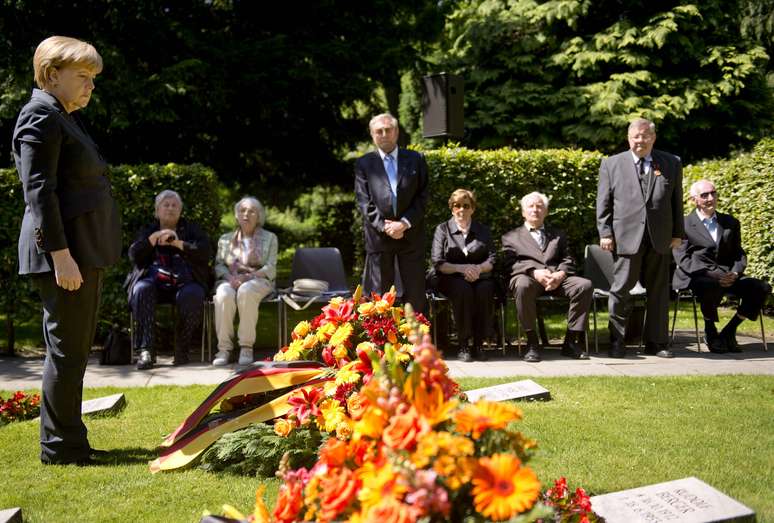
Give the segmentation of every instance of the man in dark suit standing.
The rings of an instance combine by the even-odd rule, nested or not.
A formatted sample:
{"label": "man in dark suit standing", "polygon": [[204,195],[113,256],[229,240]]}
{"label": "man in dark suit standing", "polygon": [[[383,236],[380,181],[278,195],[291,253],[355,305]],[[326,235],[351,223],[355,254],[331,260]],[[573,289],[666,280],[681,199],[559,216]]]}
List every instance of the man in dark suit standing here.
{"label": "man in dark suit standing", "polygon": [[395,283],[395,264],[397,260],[404,291],[403,301],[411,304],[415,310],[424,313],[426,308],[424,266],[424,215],[428,194],[428,172],[424,157],[415,151],[400,149],[397,145],[399,131],[397,118],[386,113],[375,116],[369,123],[370,134],[377,149],[359,158],[355,164],[355,189],[357,204],[363,217],[366,257],[363,277],[364,291],[384,293]]}
{"label": "man in dark suit standing", "polygon": [[567,330],[561,354],[577,359],[589,359],[584,350],[584,338],[593,291],[592,283],[588,279],[576,276],[576,266],[568,248],[567,238],[561,230],[543,224],[548,211],[548,198],[543,194],[534,191],[521,199],[522,214],[525,220],[523,225],[503,235],[502,240],[506,266],[510,267],[511,275],[509,287],[515,297],[518,318],[527,338],[527,351],[524,357],[525,362],[537,362],[541,360],[538,347],[536,299],[546,293],[568,298],[570,302],[567,319]]}
{"label": "man in dark suit standing", "polygon": [[655,124],[642,118],[631,121],[628,130],[629,150],[601,160],[596,209],[601,248],[614,254],[614,281],[610,291],[609,303],[610,357],[623,358],[626,352],[624,341],[626,327],[632,308],[630,291],[639,280],[647,291],[646,325],[643,332],[646,353],[669,359],[675,355],[668,349],[669,265],[671,249],[680,245],[683,235],[682,168],[680,158],[669,153],[653,149],[656,138]]}
{"label": "man in dark suit standing", "polygon": [[[705,324],[705,341],[710,351],[718,353],[731,352],[741,352],[736,341],[736,328],[745,319],[756,320],[767,297],[771,292],[771,286],[762,280],[743,276],[747,263],[746,256],[741,244],[740,222],[730,215],[717,212],[717,194],[714,184],[707,180],[700,180],[691,185],[690,196],[696,206],[696,211],[686,215],[684,220],[686,239],[674,253],[677,266],[673,279],[673,287],[677,289],[691,288],[700,302]],[[725,292],[740,296],[741,302],[735,314],[718,334],[715,323],[719,321],[717,309]]]}

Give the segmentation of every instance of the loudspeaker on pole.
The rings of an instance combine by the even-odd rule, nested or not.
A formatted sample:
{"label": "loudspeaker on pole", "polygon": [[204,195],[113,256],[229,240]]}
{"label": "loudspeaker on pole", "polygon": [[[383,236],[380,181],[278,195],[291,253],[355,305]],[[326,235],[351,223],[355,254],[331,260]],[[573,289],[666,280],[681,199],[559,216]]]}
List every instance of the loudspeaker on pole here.
{"label": "loudspeaker on pole", "polygon": [[464,129],[464,113],[463,109],[464,93],[464,85],[462,76],[444,73],[423,76],[422,102],[423,118],[423,137],[428,138],[436,137],[453,138],[462,138]]}

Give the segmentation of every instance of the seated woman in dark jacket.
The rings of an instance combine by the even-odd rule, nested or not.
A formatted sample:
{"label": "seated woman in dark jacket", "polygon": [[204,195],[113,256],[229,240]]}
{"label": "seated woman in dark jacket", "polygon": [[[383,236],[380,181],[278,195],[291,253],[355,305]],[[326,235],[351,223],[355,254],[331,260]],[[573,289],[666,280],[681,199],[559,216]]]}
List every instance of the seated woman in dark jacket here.
{"label": "seated woman in dark jacket", "polygon": [[493,336],[492,321],[493,305],[496,286],[491,276],[495,260],[495,253],[490,229],[471,219],[477,205],[472,191],[457,188],[447,201],[453,217],[435,228],[431,258],[437,278],[436,288],[451,301],[459,342],[459,358],[463,361],[471,361],[474,357],[485,362],[486,358],[481,349],[482,342]]}
{"label": "seated woman in dark jacket", "polygon": [[128,294],[134,317],[133,339],[137,357],[137,370],[150,369],[154,360],[153,347],[153,331],[156,303],[175,303],[178,311],[174,365],[180,365],[188,362],[188,350],[192,336],[201,325],[203,304],[209,279],[209,262],[211,250],[209,239],[199,226],[180,217],[183,203],[178,193],[171,190],[164,190],[155,197],[156,220],[141,231],[129,249],[129,256],[135,267],[128,280]]}

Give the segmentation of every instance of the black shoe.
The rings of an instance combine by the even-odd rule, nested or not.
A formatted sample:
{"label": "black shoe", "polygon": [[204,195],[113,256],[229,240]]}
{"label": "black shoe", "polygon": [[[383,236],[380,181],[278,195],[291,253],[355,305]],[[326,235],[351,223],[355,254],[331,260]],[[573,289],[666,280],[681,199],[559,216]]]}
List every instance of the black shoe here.
{"label": "black shoe", "polygon": [[575,359],[588,360],[589,356],[585,352],[583,348],[577,343],[574,341],[565,341],[562,347],[561,352],[562,355]]}
{"label": "black shoe", "polygon": [[660,358],[674,358],[674,353],[663,345],[651,342],[647,342],[645,348],[644,353],[648,355],[654,355]]}
{"label": "black shoe", "polygon": [[44,465],[74,465],[80,467],[100,465],[101,463],[88,456],[87,457],[74,460],[70,461],[52,461],[41,459],[41,463]]}
{"label": "black shoe", "polygon": [[622,341],[618,340],[612,340],[608,352],[608,356],[611,358],[625,358],[626,354],[626,346]]}
{"label": "black shoe", "polygon": [[459,350],[458,356],[458,360],[462,361],[463,362],[472,362],[473,358],[471,354],[468,350]]}
{"label": "black shoe", "polygon": [[489,359],[484,350],[480,347],[476,347],[474,350],[474,358],[478,361],[480,361],[484,362],[489,361]]}
{"label": "black shoe", "polygon": [[541,358],[537,346],[527,344],[527,351],[523,358],[523,361],[531,363],[536,363],[541,361]]}
{"label": "black shoe", "polygon": [[139,356],[137,360],[136,365],[137,370],[144,370],[151,369],[153,366],[152,358],[149,350],[141,350]]}
{"label": "black shoe", "polygon": [[105,457],[109,455],[110,451],[92,448],[90,448],[89,451],[89,456],[92,457]]}
{"label": "black shoe", "polygon": [[740,353],[743,351],[739,347],[736,338],[735,333],[727,333],[729,332],[723,333],[721,332],[720,338],[724,341],[727,348],[728,352],[735,353]]}
{"label": "black shoe", "polygon": [[722,354],[728,352],[728,349],[725,341],[723,338],[716,334],[715,335],[705,334],[703,340],[710,352]]}
{"label": "black shoe", "polygon": [[185,365],[189,363],[189,357],[188,353],[178,353],[176,352],[174,356],[173,362],[173,366],[178,366]]}

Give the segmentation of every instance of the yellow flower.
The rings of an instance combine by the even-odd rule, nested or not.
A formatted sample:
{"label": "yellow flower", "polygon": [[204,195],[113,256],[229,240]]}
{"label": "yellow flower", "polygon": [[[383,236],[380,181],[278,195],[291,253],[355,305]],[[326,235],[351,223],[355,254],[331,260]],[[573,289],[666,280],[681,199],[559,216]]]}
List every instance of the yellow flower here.
{"label": "yellow flower", "polygon": [[336,385],[341,385],[349,383],[356,383],[360,380],[361,376],[358,372],[354,370],[350,364],[348,364],[339,370],[336,375],[335,381]]}
{"label": "yellow flower", "polygon": [[345,420],[345,413],[344,408],[338,400],[329,398],[322,401],[320,405],[321,417],[318,417],[317,422],[320,428],[328,432],[334,432],[338,424]]}
{"label": "yellow flower", "polygon": [[288,435],[293,429],[293,424],[286,419],[282,418],[278,418],[274,424],[274,432],[279,436],[284,437]]}
{"label": "yellow flower", "polygon": [[387,413],[379,407],[373,406],[365,410],[361,418],[355,425],[353,435],[353,439],[359,439],[362,437],[366,437],[375,439],[379,439],[387,423],[389,417]]}
{"label": "yellow flower", "polygon": [[530,468],[521,466],[521,462],[516,456],[508,454],[494,454],[493,456],[480,458],[472,480],[473,486],[474,505],[478,512],[494,521],[501,521],[510,519],[520,513],[530,509],[534,504],[540,492],[540,484],[535,473]]}
{"label": "yellow flower", "polygon": [[380,300],[376,302],[375,301],[374,306],[375,310],[377,314],[383,314],[391,310],[391,304],[384,300]]}
{"label": "yellow flower", "polygon": [[473,439],[478,439],[482,433],[488,429],[500,429],[505,428],[508,423],[512,421],[521,419],[522,413],[520,409],[508,403],[501,403],[489,402],[485,400],[480,400],[474,404],[469,404],[455,414],[454,420],[457,425],[458,431],[462,433],[472,433]]}
{"label": "yellow flower", "polygon": [[332,352],[334,357],[337,359],[340,359],[346,357],[348,353],[346,346],[342,345],[337,345]]}
{"label": "yellow flower", "polygon": [[361,488],[357,495],[364,510],[375,505],[385,498],[390,498],[397,499],[405,493],[407,489],[405,484],[399,481],[399,475],[390,462],[378,463],[370,461],[365,463],[357,473],[362,482]]}
{"label": "yellow flower", "polygon": [[367,302],[358,306],[358,314],[367,317],[373,315],[375,312],[375,306],[373,302]]}
{"label": "yellow flower", "polygon": [[324,381],[323,388],[324,394],[327,396],[333,396],[337,390],[338,386],[335,381],[336,380],[329,380],[325,382]]}
{"label": "yellow flower", "polygon": [[307,334],[303,340],[303,348],[307,350],[311,349],[317,344],[317,340],[316,336],[312,333],[308,334]]}
{"label": "yellow flower", "polygon": [[255,506],[253,514],[253,523],[270,523],[271,519],[267,508],[265,504],[263,499],[263,495],[265,490],[265,485],[260,485],[256,491],[256,497]]}
{"label": "yellow flower", "polygon": [[335,297],[334,297],[330,300],[329,304],[332,308],[337,310],[344,302],[345,301],[343,297],[337,296]]}
{"label": "yellow flower", "polygon": [[336,437],[341,440],[349,440],[352,435],[352,423],[351,419],[345,417],[343,421],[339,422],[339,423],[336,427]]}
{"label": "yellow flower", "polygon": [[357,351],[364,351],[368,353],[369,353],[377,348],[373,342],[364,341],[364,342],[359,343],[356,348]]}
{"label": "yellow flower", "polygon": [[[428,421],[432,427],[450,418],[452,412],[457,406],[458,402],[455,398],[445,402],[443,391],[440,385],[435,383],[428,391],[423,384],[419,384],[414,392],[414,404],[420,416]],[[411,383],[407,379],[406,386]]]}
{"label": "yellow flower", "polygon": [[292,332],[293,339],[303,338],[307,336],[311,329],[311,324],[307,321],[300,321],[295,327]]}
{"label": "yellow flower", "polygon": [[336,330],[336,326],[332,323],[327,323],[318,329],[316,336],[318,341],[323,343],[327,343]]}

